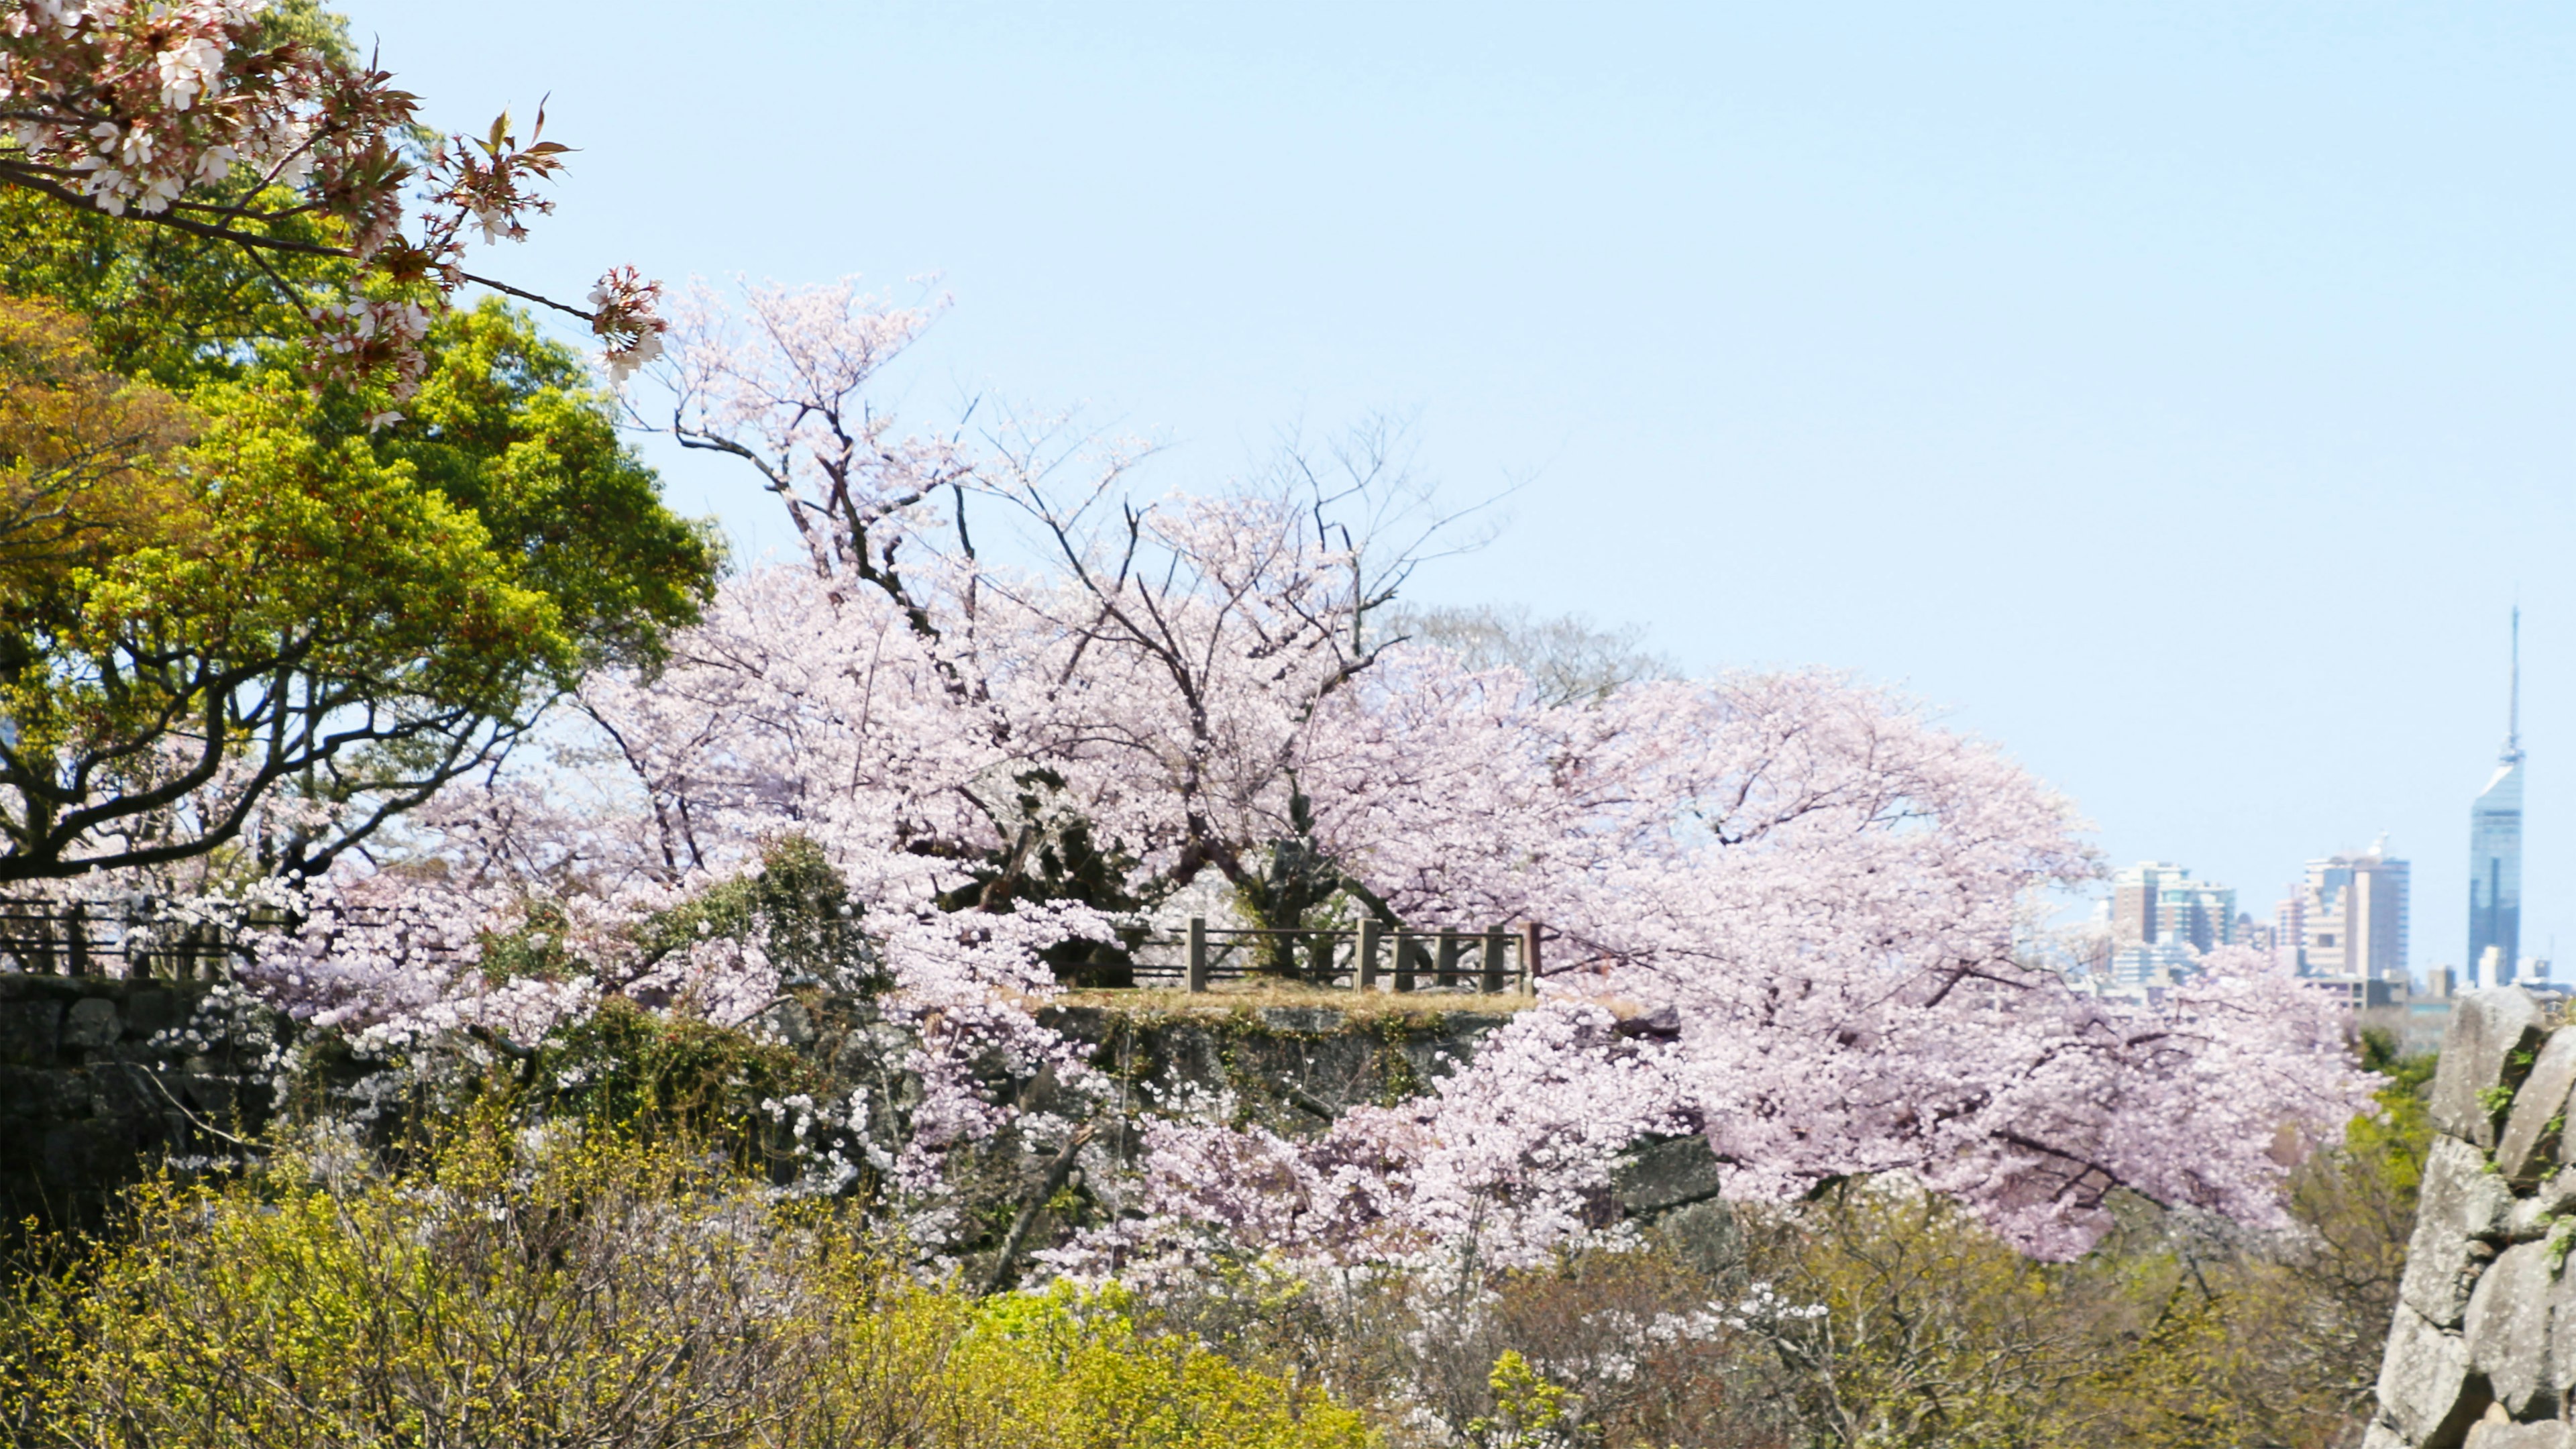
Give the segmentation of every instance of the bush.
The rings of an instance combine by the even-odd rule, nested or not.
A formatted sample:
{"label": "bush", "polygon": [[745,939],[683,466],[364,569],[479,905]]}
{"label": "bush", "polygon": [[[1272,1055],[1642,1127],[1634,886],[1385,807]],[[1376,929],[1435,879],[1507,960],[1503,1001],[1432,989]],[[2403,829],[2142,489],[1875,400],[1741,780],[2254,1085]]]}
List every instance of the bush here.
{"label": "bush", "polygon": [[195,1446],[275,1445],[844,1446],[1299,1449],[1367,1443],[1359,1418],[1320,1395],[1238,1367],[1190,1341],[1144,1335],[1115,1292],[1054,1291],[977,1302],[946,1284],[922,1281],[819,1205],[781,1202],[755,1184],[673,1150],[605,1135],[515,1133],[490,1128],[462,1131],[411,1172],[392,1172],[325,1136],[279,1151],[256,1171],[220,1185],[163,1183],[138,1193],[117,1246],[63,1252],[52,1268],[22,1277],[0,1315],[0,1402],[19,1442],[42,1445]]}

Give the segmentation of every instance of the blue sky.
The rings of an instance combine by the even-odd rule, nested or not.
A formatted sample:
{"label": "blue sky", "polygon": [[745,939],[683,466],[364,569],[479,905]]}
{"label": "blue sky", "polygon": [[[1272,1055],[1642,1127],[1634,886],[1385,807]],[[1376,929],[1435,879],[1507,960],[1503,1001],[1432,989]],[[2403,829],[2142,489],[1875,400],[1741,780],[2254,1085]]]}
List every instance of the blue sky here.
{"label": "blue sky", "polygon": [[[2502,735],[2505,610],[2524,604],[2531,791],[2525,949],[2576,952],[2576,407],[2575,11],[2537,6],[2314,4],[1588,6],[496,3],[348,5],[434,122],[468,129],[550,93],[550,135],[582,148],[540,238],[495,264],[573,294],[611,261],[664,277],[940,277],[958,303],[899,380],[905,408],[933,420],[973,393],[1062,408],[1168,441],[1154,478],[1178,487],[1223,476],[1290,424],[1323,434],[1375,410],[1413,416],[1422,465],[1464,496],[1519,482],[1502,538],[1424,579],[1433,601],[1504,601],[1649,626],[1653,644],[1695,669],[1824,664],[1906,688],[2076,798],[2114,862],[2166,857],[2233,884],[2259,916],[2307,857],[2387,837],[2416,866],[2415,965],[2456,962],[2464,933],[2465,815]],[[665,475],[680,507],[722,514],[752,549],[778,540],[759,500],[710,460],[671,457]]]}

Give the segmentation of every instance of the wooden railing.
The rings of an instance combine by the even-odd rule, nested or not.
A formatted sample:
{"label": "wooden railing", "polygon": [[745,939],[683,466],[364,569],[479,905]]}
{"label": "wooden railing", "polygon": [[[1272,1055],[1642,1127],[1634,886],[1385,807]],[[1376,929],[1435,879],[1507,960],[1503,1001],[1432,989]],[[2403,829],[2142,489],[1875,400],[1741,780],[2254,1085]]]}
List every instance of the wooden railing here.
{"label": "wooden railing", "polygon": [[[1537,921],[1506,927],[1401,930],[1366,920],[1354,928],[1298,930],[1210,927],[1203,917],[1192,917],[1181,930],[1150,933],[1139,945],[1129,977],[1137,985],[1163,985],[1200,993],[1226,981],[1291,980],[1333,990],[1527,992],[1540,973],[1545,930]],[[219,978],[250,957],[252,937],[286,923],[274,910],[129,898],[105,900],[0,899],[0,971],[77,976],[94,975],[183,980]],[[350,924],[370,924],[364,918],[344,915]]]}
{"label": "wooden railing", "polygon": [[1180,931],[1149,936],[1132,969],[1136,984],[1173,986],[1202,993],[1218,982],[1263,979],[1292,980],[1327,988],[1352,990],[1526,992],[1539,974],[1545,931],[1540,922],[1476,929],[1397,930],[1369,920],[1345,929],[1275,929],[1210,927],[1204,917],[1192,917]]}
{"label": "wooden railing", "polygon": [[175,979],[210,979],[227,974],[232,963],[248,956],[246,937],[277,919],[238,908],[179,907],[147,896],[106,900],[0,899],[0,970],[71,976],[99,975]]}

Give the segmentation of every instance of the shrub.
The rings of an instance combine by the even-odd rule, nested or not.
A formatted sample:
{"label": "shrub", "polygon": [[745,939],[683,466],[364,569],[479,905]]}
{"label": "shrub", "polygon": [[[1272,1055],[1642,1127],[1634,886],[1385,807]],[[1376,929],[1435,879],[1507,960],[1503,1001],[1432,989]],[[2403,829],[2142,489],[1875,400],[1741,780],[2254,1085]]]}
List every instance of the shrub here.
{"label": "shrub", "polygon": [[0,1313],[0,1401],[20,1442],[45,1445],[192,1446],[276,1445],[837,1446],[1304,1449],[1367,1443],[1359,1418],[1324,1397],[1237,1367],[1194,1342],[1144,1335],[1115,1293],[1053,1292],[976,1302],[947,1284],[923,1281],[820,1205],[782,1201],[703,1159],[607,1134],[515,1133],[486,1126],[459,1131],[412,1171],[393,1172],[326,1136],[306,1139],[223,1184],[159,1184],[137,1193],[117,1244],[60,1253],[51,1268],[24,1276]]}

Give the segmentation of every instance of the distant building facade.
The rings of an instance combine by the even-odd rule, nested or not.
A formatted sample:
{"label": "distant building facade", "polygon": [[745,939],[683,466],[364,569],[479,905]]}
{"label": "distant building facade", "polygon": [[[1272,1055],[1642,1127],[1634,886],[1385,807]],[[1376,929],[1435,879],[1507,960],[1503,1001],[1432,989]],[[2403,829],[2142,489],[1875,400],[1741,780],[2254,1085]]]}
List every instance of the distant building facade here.
{"label": "distant building facade", "polygon": [[2334,855],[2307,863],[2306,878],[2276,910],[2277,953],[2304,976],[2357,981],[2409,981],[2409,862],[2387,856],[2382,845],[2367,853]]}
{"label": "distant building facade", "polygon": [[2200,956],[2215,947],[2235,943],[2238,919],[2233,888],[2192,878],[2189,870],[2166,862],[2143,862],[2115,873],[2111,906],[2111,978],[2119,986],[2139,986],[2164,983],[2195,969]]}

